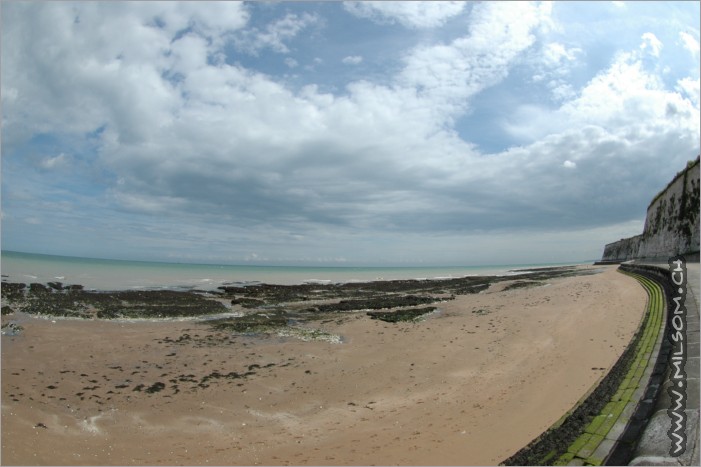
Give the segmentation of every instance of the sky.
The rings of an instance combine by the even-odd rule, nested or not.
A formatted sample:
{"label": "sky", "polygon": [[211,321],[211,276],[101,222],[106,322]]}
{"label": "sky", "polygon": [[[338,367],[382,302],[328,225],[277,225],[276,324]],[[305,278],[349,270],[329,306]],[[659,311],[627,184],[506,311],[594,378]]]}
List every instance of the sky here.
{"label": "sky", "polygon": [[489,265],[581,261],[600,258],[604,244],[642,232],[647,204],[699,151],[699,2],[218,2],[3,2],[0,80],[2,101],[2,249],[36,253],[120,259],[241,264],[352,266]]}

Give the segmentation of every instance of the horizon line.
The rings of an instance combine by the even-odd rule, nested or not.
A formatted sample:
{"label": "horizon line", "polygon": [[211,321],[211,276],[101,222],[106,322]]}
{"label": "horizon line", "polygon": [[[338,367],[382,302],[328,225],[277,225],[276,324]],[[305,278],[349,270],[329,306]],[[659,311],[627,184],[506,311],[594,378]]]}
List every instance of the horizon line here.
{"label": "horizon line", "polygon": [[396,263],[389,263],[384,265],[340,264],[329,265],[328,263],[309,264],[299,260],[290,260],[289,263],[296,262],[302,264],[284,264],[284,262],[266,264],[252,263],[221,263],[192,261],[194,262],[182,261],[131,259],[124,259],[100,257],[77,256],[64,254],[42,253],[4,249],[0,249],[0,254],[11,253],[29,255],[99,261],[132,262],[181,265],[226,266],[253,267],[291,267],[314,268],[379,268],[474,268],[520,266],[559,265],[578,265],[597,261],[592,259],[565,261],[529,263],[474,264],[470,265],[440,264],[430,264],[396,265]]}

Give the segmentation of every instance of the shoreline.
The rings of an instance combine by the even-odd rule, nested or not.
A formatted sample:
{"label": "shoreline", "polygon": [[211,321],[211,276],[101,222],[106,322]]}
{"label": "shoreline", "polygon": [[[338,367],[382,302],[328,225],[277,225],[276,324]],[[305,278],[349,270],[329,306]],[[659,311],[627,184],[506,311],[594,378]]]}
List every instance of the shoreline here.
{"label": "shoreline", "polygon": [[137,290],[189,290],[198,288],[212,290],[219,286],[246,285],[262,284],[299,285],[305,283],[330,284],[393,280],[461,278],[471,276],[500,274],[514,268],[578,265],[583,263],[526,265],[444,266],[385,267],[337,266],[292,266],[195,264],[93,259],[30,254],[4,251],[2,255],[2,266],[3,280],[10,282],[34,282],[47,283],[53,281],[81,284],[87,289],[102,291]]}
{"label": "shoreline", "polygon": [[[420,321],[390,322],[370,318],[365,311],[332,311],[298,323],[296,327],[344,337],[340,343],[218,329],[193,321],[40,320],[28,315],[20,335],[2,338],[2,462],[17,464],[309,464],[498,464],[531,441],[567,411],[616,360],[641,320],[646,297],[635,281],[610,268],[578,267],[585,275],[566,275],[538,280],[511,279],[495,280],[479,293],[443,294],[444,301],[424,305],[412,303],[409,307],[436,306],[438,313],[427,314]],[[306,304],[316,307],[341,302],[329,297]],[[383,291],[390,296],[405,296],[409,289],[399,292]],[[247,317],[261,310],[239,308]],[[395,312],[407,306],[369,310]],[[430,295],[419,288],[414,296]]]}

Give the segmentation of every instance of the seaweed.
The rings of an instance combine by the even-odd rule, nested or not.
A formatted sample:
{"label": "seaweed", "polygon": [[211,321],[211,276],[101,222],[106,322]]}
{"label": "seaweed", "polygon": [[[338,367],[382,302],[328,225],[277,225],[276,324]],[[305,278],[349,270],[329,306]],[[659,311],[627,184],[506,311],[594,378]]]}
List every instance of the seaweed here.
{"label": "seaweed", "polygon": [[390,311],[375,311],[367,312],[367,315],[374,319],[382,320],[389,323],[406,322],[413,322],[430,313],[434,312],[438,308],[434,307],[424,307],[422,308],[416,308],[404,309],[392,312]]}

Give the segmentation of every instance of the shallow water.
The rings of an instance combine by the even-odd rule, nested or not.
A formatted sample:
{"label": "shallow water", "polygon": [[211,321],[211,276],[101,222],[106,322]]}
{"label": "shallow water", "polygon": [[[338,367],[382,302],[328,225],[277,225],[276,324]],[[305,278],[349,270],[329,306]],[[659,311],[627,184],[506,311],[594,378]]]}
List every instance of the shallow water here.
{"label": "shallow water", "polygon": [[321,284],[400,279],[441,279],[480,275],[494,275],[509,274],[510,269],[534,267],[556,266],[560,264],[445,267],[331,267],[273,266],[194,264],[114,260],[45,255],[3,251],[0,266],[4,280],[12,282],[37,282],[44,283],[56,281],[66,284],[80,284],[89,289],[101,290],[154,289],[162,288],[187,290],[192,289],[212,290],[222,285],[242,286],[255,283],[286,284],[317,283]]}

